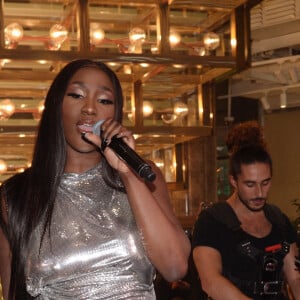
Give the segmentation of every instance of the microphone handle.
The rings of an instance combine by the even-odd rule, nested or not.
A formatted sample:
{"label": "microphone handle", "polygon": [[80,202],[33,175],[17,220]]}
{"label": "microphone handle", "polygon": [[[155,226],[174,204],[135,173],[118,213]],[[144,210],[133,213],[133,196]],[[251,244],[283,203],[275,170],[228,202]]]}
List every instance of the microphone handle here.
{"label": "microphone handle", "polygon": [[148,181],[152,182],[156,177],[156,175],[151,168],[151,166],[144,161],[141,157],[120,138],[113,137],[108,145],[108,147],[112,149],[125,163],[141,177]]}

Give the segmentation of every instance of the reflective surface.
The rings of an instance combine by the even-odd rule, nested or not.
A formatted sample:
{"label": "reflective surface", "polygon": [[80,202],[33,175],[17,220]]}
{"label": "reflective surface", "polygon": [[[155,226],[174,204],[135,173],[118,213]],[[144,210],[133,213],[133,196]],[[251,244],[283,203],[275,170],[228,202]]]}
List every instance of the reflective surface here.
{"label": "reflective surface", "polygon": [[43,229],[36,229],[29,247],[30,251],[28,260],[26,281],[28,293],[40,300],[75,299],[81,300],[104,299],[131,299],[148,300],[155,299],[153,282],[155,271],[146,254],[142,241],[142,237],[136,225],[126,194],[107,186],[102,177],[102,164],[82,174],[64,174],[59,186],[51,223],[50,234],[46,233],[40,248],[40,239]]}
{"label": "reflective surface", "polygon": [[[0,117],[0,158],[7,162],[7,172],[0,176],[0,182],[30,164],[33,146],[42,106],[48,88],[55,76],[68,61],[81,57],[103,60],[118,74],[125,96],[124,115],[124,124],[132,129],[137,136],[137,148],[143,155],[153,156],[153,150],[169,148],[176,144],[198,137],[211,136],[213,123],[213,93],[203,94],[202,86],[232,71],[237,66],[237,53],[233,42],[237,37],[235,30],[236,22],[236,8],[247,1],[240,0],[224,1],[173,0],[169,5],[164,1],[104,1],[97,0],[47,1],[18,1],[4,0],[0,10],[1,43],[0,48],[0,102],[8,99],[14,103],[14,112],[8,117]],[[211,46],[205,43],[207,33],[210,33]],[[147,103],[151,105],[150,112],[146,113],[144,108]],[[18,33],[20,25],[23,31]],[[216,44],[216,35],[219,40]]]}

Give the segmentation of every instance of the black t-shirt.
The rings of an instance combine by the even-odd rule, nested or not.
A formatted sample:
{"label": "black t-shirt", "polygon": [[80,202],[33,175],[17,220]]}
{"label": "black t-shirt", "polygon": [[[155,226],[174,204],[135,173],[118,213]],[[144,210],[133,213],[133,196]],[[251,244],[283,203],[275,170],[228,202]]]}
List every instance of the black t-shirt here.
{"label": "black t-shirt", "polygon": [[[218,250],[221,255],[224,273],[230,272],[231,275],[241,280],[246,280],[253,281],[257,280],[259,265],[255,263],[253,259],[242,253],[239,248],[242,241],[246,241],[250,242],[252,246],[262,251],[264,251],[266,247],[272,246],[286,241],[290,244],[296,241],[296,231],[292,226],[288,218],[283,213],[281,220],[284,224],[284,230],[283,232],[282,227],[272,223],[272,230],[266,237],[260,238],[253,237],[240,229],[236,232],[224,224],[224,219],[218,220],[211,214],[211,207],[201,212],[195,224],[192,242],[193,248],[200,246],[208,246]],[[235,218],[238,226],[239,222],[234,212],[229,204],[223,203],[224,214],[226,211],[230,214],[231,218]]]}

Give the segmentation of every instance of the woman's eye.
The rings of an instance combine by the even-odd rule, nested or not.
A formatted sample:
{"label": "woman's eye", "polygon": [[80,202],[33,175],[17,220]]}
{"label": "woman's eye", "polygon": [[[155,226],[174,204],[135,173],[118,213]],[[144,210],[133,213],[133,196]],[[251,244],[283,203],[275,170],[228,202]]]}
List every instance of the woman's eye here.
{"label": "woman's eye", "polygon": [[80,94],[74,93],[73,93],[67,93],[67,96],[77,99],[84,97]]}
{"label": "woman's eye", "polygon": [[98,102],[102,104],[109,105],[114,103],[112,100],[108,99],[98,99]]}

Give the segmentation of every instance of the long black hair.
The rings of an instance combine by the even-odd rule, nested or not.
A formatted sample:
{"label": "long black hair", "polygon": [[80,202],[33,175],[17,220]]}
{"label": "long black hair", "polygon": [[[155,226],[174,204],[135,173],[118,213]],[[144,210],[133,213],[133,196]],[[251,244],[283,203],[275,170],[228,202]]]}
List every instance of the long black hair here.
{"label": "long black hair", "polygon": [[[114,116],[115,120],[122,122],[123,97],[120,83],[115,73],[107,66],[101,62],[84,59],[80,59],[67,63],[57,75],[49,89],[45,101],[45,107],[40,121],[31,167],[21,174],[16,175],[6,181],[2,187],[2,193],[6,199],[8,216],[7,227],[3,231],[7,233],[12,253],[11,276],[9,299],[19,299],[17,300],[32,299],[26,292],[25,277],[25,267],[29,241],[34,230],[37,225],[44,221],[44,233],[50,225],[56,193],[64,168],[66,157],[66,144],[63,127],[62,118],[62,106],[63,100],[68,83],[73,76],[79,69],[86,68],[96,68],[106,73],[112,82],[115,94],[115,111]],[[104,170],[104,177],[107,183],[114,187],[118,188],[116,182],[117,174],[103,158]]]}

